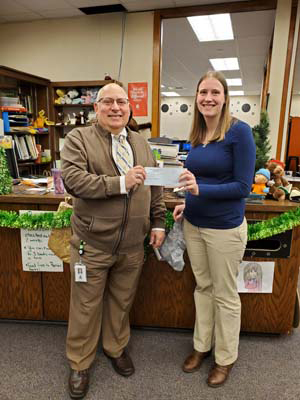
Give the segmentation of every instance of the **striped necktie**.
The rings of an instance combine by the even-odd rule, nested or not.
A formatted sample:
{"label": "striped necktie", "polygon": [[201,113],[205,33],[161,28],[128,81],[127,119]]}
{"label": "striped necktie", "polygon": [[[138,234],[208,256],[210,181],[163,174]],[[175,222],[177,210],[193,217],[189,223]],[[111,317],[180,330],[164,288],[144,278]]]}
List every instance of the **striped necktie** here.
{"label": "striped necktie", "polygon": [[116,142],[116,163],[121,175],[126,175],[127,171],[133,167],[131,157],[125,142],[126,138],[122,135],[120,135],[118,140]]}

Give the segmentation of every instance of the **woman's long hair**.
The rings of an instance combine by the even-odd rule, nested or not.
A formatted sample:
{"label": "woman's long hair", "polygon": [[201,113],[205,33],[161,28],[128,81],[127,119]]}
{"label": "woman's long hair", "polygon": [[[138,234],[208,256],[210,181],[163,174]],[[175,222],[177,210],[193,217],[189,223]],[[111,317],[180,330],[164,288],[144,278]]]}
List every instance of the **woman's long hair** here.
{"label": "woman's long hair", "polygon": [[201,77],[197,85],[197,88],[194,105],[194,115],[193,122],[190,134],[190,141],[193,147],[194,147],[204,142],[207,131],[206,123],[204,118],[202,114],[198,109],[197,104],[197,98],[199,87],[202,81],[209,78],[213,78],[218,80],[222,84],[224,91],[225,101],[221,113],[218,125],[215,131],[213,136],[210,141],[220,141],[224,140],[225,135],[235,119],[230,116],[229,105],[229,101],[228,86],[226,80],[224,76],[221,72],[217,71],[208,71],[205,75]]}

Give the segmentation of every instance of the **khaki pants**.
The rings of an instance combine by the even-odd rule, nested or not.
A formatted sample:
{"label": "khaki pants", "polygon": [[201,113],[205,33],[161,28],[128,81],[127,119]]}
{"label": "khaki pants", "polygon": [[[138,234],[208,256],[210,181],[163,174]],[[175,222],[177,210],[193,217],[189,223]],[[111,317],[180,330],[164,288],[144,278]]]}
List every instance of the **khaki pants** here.
{"label": "khaki pants", "polygon": [[196,351],[205,352],[211,349],[214,343],[215,349],[215,362],[220,365],[229,365],[237,359],[239,339],[241,306],[239,295],[237,289],[237,278],[239,270],[239,264],[242,259],[247,241],[247,223],[245,218],[243,222],[239,227],[223,230],[197,227],[184,220],[183,228],[189,257],[196,282],[194,296],[196,311],[196,318],[194,332],[194,347]]}
{"label": "khaki pants", "polygon": [[95,358],[101,329],[102,327],[102,341],[104,352],[113,357],[119,357],[128,343],[130,335],[129,314],[135,295],[143,263],[144,252],[143,247],[133,253],[118,255],[113,255],[105,253],[88,245],[84,245],[84,253],[81,261],[86,265],[87,273],[87,282],[75,282],[74,264],[79,261],[79,239],[71,239],[71,260],[70,264],[71,274],[71,293],[69,319],[66,348],[67,356],[72,369],[81,370],[89,368]]}

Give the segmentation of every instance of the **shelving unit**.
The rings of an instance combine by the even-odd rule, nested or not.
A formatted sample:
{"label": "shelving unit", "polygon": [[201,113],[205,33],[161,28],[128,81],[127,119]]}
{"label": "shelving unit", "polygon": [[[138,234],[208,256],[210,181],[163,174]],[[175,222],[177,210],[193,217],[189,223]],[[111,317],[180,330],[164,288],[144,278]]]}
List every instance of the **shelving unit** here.
{"label": "shelving unit", "polygon": [[[93,111],[93,103],[85,104],[86,103],[78,104],[55,104],[55,100],[59,98],[56,92],[59,88],[67,92],[70,89],[76,89],[80,93],[84,90],[97,89],[97,91],[106,84],[111,83],[119,83],[114,80],[97,80],[95,81],[73,81],[51,82],[51,93],[52,111],[51,118],[56,124],[50,128],[53,132],[53,142],[52,153],[55,160],[60,160],[60,150],[63,144],[64,137],[74,128],[78,126],[87,126],[91,124],[91,121],[85,124],[73,123],[58,124],[62,119],[66,120],[74,118],[74,114],[78,115],[82,110],[86,116],[91,111]],[[58,114],[62,114],[60,119]]]}
{"label": "shelving unit", "polygon": [[[5,94],[12,95],[12,97],[18,97],[21,104],[26,110],[26,116],[31,120],[35,120],[38,116],[38,112],[43,109],[49,118],[50,112],[49,100],[50,94],[50,80],[37,76],[23,72],[4,66],[0,66],[0,92]],[[33,158],[26,160],[18,159],[18,165],[21,176],[30,174],[39,175],[43,174],[45,170],[50,170],[51,166],[51,162],[43,163],[37,163]],[[36,133],[34,136],[36,143],[41,146],[42,150],[51,149],[52,145],[50,131],[46,132]],[[16,132],[10,132],[7,128],[5,134],[8,134],[12,136],[23,137],[27,135],[31,135],[26,129]],[[0,117],[3,118],[3,112],[0,108]],[[14,114],[18,114],[18,111],[13,110]]]}

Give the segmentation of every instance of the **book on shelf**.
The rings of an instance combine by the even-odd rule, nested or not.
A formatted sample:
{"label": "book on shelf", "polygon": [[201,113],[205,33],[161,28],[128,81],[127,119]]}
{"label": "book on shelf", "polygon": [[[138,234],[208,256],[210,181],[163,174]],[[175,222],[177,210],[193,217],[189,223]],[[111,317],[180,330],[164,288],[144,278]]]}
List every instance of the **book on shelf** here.
{"label": "book on shelf", "polygon": [[36,146],[35,137],[32,135],[25,135],[25,138],[26,142],[31,158],[35,160],[38,158],[38,154]]}
{"label": "book on shelf", "polygon": [[20,105],[20,107],[2,106],[0,107],[0,111],[14,111],[27,112],[26,108]]}
{"label": "book on shelf", "polygon": [[17,139],[19,139],[19,141],[21,152],[22,157],[20,158],[23,160],[29,160],[31,157],[28,150],[24,136],[21,136]]}
{"label": "book on shelf", "polygon": [[15,140],[17,158],[20,160],[30,160],[28,159],[36,160],[38,157],[38,152],[36,144],[35,136],[27,134],[29,135],[20,136],[14,135],[14,142]]}

